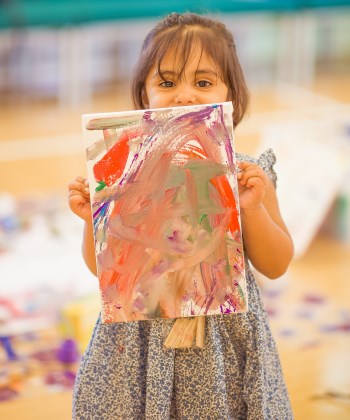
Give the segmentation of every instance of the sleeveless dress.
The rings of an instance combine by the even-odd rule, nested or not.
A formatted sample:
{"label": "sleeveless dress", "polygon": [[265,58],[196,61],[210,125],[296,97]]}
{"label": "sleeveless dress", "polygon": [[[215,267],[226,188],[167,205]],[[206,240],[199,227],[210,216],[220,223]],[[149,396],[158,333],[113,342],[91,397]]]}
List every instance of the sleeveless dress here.
{"label": "sleeveless dress", "polygon": [[[98,319],[90,342],[82,359],[76,380],[73,398],[73,420],[165,420],[169,419],[188,420],[291,420],[293,416],[274,340],[272,336],[257,284],[247,263],[246,274],[249,308],[248,312],[230,315],[215,315],[206,317],[205,334],[205,348],[167,349],[163,346],[165,330],[169,330],[174,320],[159,320],[104,324]],[[237,159],[258,163],[275,183],[277,178],[273,168],[276,159],[272,150],[268,149],[257,159],[244,155],[237,155]]]}

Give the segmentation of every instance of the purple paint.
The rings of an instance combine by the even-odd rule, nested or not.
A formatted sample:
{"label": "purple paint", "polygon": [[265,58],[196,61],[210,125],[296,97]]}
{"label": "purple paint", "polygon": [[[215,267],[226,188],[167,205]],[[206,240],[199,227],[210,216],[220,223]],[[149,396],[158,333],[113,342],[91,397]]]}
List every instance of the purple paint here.
{"label": "purple paint", "polygon": [[270,307],[266,307],[265,310],[268,316],[272,318],[272,317],[276,317],[278,313],[277,309],[275,308]]}
{"label": "purple paint", "polygon": [[6,388],[0,388],[0,402],[4,402],[13,400],[14,399],[18,396],[18,392],[15,390],[9,387],[4,387]]}
{"label": "purple paint", "polygon": [[140,297],[138,297],[134,300],[133,305],[133,309],[138,312],[140,312],[142,313],[146,308],[145,302],[143,301],[145,300]]}
{"label": "purple paint", "polygon": [[269,298],[274,299],[278,297],[282,294],[282,291],[280,290],[276,290],[270,289],[272,290],[263,290],[263,293],[266,298]]}
{"label": "purple paint", "polygon": [[227,130],[224,120],[224,115],[223,110],[221,105],[221,110],[220,117],[221,121],[225,134],[225,148],[227,153],[228,161],[230,165],[233,165],[234,163],[233,159],[234,153],[230,139],[230,136]]}
{"label": "purple paint", "polygon": [[190,112],[176,117],[173,119],[179,122],[184,121],[188,123],[192,125],[193,123],[195,127],[197,123],[202,123],[203,120],[208,119],[210,118],[211,114],[214,111],[212,110],[217,108],[218,107],[207,106],[202,110]]}
{"label": "purple paint", "polygon": [[230,314],[234,311],[230,310],[230,308],[226,307],[222,307],[221,305],[221,310],[222,314]]}
{"label": "purple paint", "polygon": [[12,345],[11,341],[11,337],[7,336],[0,336],[0,343],[5,351],[7,356],[7,359],[11,361],[19,359]]}
{"label": "purple paint", "polygon": [[74,363],[78,361],[80,357],[76,341],[72,339],[65,339],[59,348],[57,352],[57,360],[65,364],[70,364]]}
{"label": "purple paint", "polygon": [[62,387],[62,388],[69,389],[73,388],[75,380],[76,374],[70,371],[51,371],[46,375],[45,380],[45,384],[49,386],[56,386],[58,385]]}
{"label": "purple paint", "polygon": [[143,120],[149,122],[153,121],[152,120],[152,111],[145,111],[144,115],[143,116]]}
{"label": "purple paint", "polygon": [[328,325],[324,325],[319,328],[319,329],[321,332],[330,333],[335,333],[339,332],[344,333],[350,333],[350,324],[349,322],[345,322],[345,323],[334,324]]}
{"label": "purple paint", "polygon": [[296,331],[294,329],[290,328],[287,328],[280,330],[279,335],[282,337],[291,337],[295,335],[296,335]]}
{"label": "purple paint", "polygon": [[303,298],[303,302],[310,304],[321,305],[325,303],[326,301],[325,297],[315,294],[306,294]]}
{"label": "purple paint", "polygon": [[51,361],[56,361],[57,349],[50,349],[48,350],[38,351],[30,355],[30,358],[41,362],[44,363],[53,362]]}
{"label": "purple paint", "polygon": [[96,218],[102,210],[103,210],[107,207],[108,207],[110,203],[108,202],[104,203],[101,207],[100,206],[97,210],[93,215],[93,218]]}
{"label": "purple paint", "polygon": [[304,309],[300,310],[299,309],[296,313],[296,316],[303,319],[312,319],[316,316],[315,315],[312,311]]}

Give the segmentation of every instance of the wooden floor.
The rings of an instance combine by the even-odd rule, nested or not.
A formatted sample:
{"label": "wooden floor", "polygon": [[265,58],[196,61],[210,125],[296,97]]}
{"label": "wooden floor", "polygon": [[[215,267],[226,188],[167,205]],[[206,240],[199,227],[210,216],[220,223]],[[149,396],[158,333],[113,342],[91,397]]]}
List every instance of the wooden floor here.
{"label": "wooden floor", "polygon": [[[350,268],[350,245],[341,243],[320,232],[304,256],[293,261],[289,271],[283,278],[272,282],[258,276],[271,320],[271,325],[280,352],[281,360],[295,415],[296,420],[331,419],[344,420],[350,418],[350,296],[349,290]],[[44,103],[16,102],[0,108],[3,123],[1,128],[0,149],[0,190],[9,192],[18,196],[51,194],[55,192],[64,196],[67,184],[75,175],[86,173],[82,142],[80,134],[81,126],[80,117],[82,113],[113,111],[132,108],[124,90],[118,88],[110,94],[101,95],[73,110],[50,102]],[[0,417],[4,419],[63,420],[71,418],[70,410],[71,396],[69,392],[50,394],[43,389],[41,393],[37,391],[29,398],[20,398],[12,402],[0,403]],[[253,153],[259,145],[260,127],[256,116],[278,110],[297,111],[298,104],[281,98],[280,89],[276,85],[252,88],[251,116],[237,129],[236,138],[238,151]],[[350,77],[324,77],[318,78],[313,86],[308,88],[315,93],[343,102],[350,103]]]}

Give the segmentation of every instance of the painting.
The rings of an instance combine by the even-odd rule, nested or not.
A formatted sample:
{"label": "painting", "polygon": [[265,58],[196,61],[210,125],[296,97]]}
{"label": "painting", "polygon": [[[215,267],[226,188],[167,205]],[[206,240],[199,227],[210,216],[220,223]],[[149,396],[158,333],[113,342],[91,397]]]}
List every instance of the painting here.
{"label": "painting", "polygon": [[232,103],[226,103],[98,114],[87,114],[82,117],[90,188],[97,267],[101,297],[103,323],[126,322],[159,318],[174,318],[239,313],[247,310],[247,298],[243,249],[240,220],[232,119]]}

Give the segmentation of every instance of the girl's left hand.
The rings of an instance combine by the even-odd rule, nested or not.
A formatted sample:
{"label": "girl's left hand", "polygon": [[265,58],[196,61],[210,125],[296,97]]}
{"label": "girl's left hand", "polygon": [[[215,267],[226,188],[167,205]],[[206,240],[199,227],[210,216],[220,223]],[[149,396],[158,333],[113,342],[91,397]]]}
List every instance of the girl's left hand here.
{"label": "girl's left hand", "polygon": [[263,202],[270,180],[262,168],[257,164],[246,162],[239,162],[237,165],[240,170],[237,174],[240,206],[241,210],[255,210]]}

